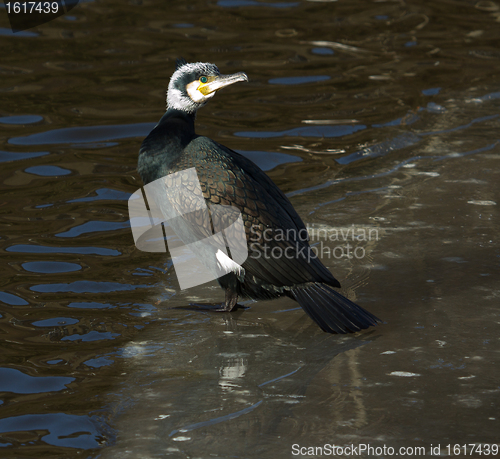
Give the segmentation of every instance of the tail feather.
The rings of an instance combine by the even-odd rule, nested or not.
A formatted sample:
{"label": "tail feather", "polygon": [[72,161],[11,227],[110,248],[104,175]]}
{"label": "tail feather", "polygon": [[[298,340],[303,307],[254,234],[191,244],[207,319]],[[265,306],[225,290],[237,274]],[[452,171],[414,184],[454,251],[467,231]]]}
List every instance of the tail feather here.
{"label": "tail feather", "polygon": [[[358,306],[351,302],[344,297],[333,290],[324,289],[322,285],[318,285],[316,290],[317,294],[315,298],[322,300],[317,302],[329,317],[332,317],[336,324],[340,323],[350,330],[359,330],[359,324],[364,322],[364,318],[357,313]],[[352,309],[351,304],[357,307]],[[332,293],[336,297],[332,299]],[[346,303],[347,300],[350,303]]]}
{"label": "tail feather", "polygon": [[343,334],[358,331],[376,325],[381,322],[377,317],[367,311],[343,296],[331,287],[325,284],[315,283],[301,288],[296,288],[291,291],[292,295],[310,317],[313,320],[318,324],[323,331],[331,333],[339,333]]}
{"label": "tail feather", "polygon": [[338,321],[332,315],[330,311],[322,306],[318,307],[305,307],[310,304],[314,305],[316,304],[315,300],[306,289],[298,289],[293,291],[293,295],[309,316],[313,320],[319,325],[322,330],[332,333],[345,333],[345,331],[337,326]]}
{"label": "tail feather", "polygon": [[[323,323],[320,326],[323,330],[338,333],[345,333],[345,325],[349,325],[351,329],[355,325],[346,317],[341,308],[336,307],[332,307],[332,299],[326,295],[320,288],[316,289],[308,289],[308,301],[305,302],[305,307],[302,302],[301,304],[307,313],[314,311],[315,316],[321,318]],[[307,308],[310,304],[312,307]]]}

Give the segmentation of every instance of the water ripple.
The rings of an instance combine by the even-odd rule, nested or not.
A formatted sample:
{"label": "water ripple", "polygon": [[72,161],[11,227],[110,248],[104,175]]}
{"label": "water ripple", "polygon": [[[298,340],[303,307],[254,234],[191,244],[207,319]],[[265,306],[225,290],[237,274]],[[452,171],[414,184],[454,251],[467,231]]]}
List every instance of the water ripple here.
{"label": "water ripple", "polygon": [[233,135],[240,137],[261,138],[270,138],[287,136],[294,137],[300,136],[301,137],[341,137],[346,136],[367,128],[367,125],[329,125],[325,126],[314,126],[302,127],[281,131],[245,131],[237,132]]}
{"label": "water ripple", "polygon": [[113,140],[137,137],[146,137],[154,127],[156,123],[139,123],[137,124],[79,127],[58,129],[21,137],[14,137],[9,139],[8,143],[14,145],[20,145],[27,146],[51,144],[89,144]]}

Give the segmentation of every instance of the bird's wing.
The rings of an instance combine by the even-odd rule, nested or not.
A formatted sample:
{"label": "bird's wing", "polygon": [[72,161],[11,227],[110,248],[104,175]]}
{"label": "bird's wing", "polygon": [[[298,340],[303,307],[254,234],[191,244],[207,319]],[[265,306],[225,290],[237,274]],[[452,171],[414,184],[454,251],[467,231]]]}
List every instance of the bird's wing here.
{"label": "bird's wing", "polygon": [[[241,213],[247,237],[249,256],[242,265],[246,271],[256,277],[276,286],[290,286],[314,281],[325,282],[333,286],[341,286],[338,282],[315,255],[309,246],[306,227],[288,199],[261,169],[245,157],[205,137],[197,137],[186,148],[184,153],[175,164],[175,170],[183,170],[195,166],[204,198],[212,204],[236,207]],[[218,207],[212,207],[212,218],[217,217]]]}

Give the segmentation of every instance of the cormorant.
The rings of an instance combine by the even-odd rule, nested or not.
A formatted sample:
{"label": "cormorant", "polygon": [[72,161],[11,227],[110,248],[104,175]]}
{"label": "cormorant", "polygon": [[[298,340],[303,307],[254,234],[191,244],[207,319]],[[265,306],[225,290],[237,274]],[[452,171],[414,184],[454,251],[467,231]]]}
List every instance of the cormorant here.
{"label": "cormorant", "polygon": [[[257,165],[245,157],[210,139],[196,134],[194,125],[196,112],[220,89],[237,82],[248,81],[247,75],[241,72],[230,75],[221,75],[216,65],[208,63],[189,63],[178,58],[176,69],[170,80],[167,93],[167,111],[141,145],[138,163],[138,170],[145,185],[174,173],[195,167],[204,201],[212,211],[218,206],[230,206],[240,212],[244,225],[248,257],[240,265],[208,243],[196,253],[207,267],[219,275],[218,282],[225,291],[225,302],[216,310],[229,312],[237,306],[238,296],[256,299],[268,299],[287,296],[297,301],[307,314],[324,332],[337,333],[354,332],[377,324],[381,320],[335,291],[341,285],[314,253],[309,245],[306,227],[286,196]],[[201,226],[199,208],[189,208],[193,201],[175,202],[177,198],[167,191],[155,199],[165,215],[167,207],[181,205],[188,208],[189,213],[172,225],[178,237],[186,244],[214,235]]]}

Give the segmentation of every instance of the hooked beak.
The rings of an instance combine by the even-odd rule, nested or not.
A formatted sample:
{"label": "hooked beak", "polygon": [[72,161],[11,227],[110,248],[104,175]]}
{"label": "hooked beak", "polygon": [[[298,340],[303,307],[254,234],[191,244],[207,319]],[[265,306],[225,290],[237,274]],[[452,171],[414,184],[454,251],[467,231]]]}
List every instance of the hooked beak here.
{"label": "hooked beak", "polygon": [[198,89],[202,94],[206,96],[225,87],[237,82],[244,81],[249,81],[249,80],[246,74],[242,72],[240,72],[230,75],[221,75],[210,77],[207,83],[200,83]]}

